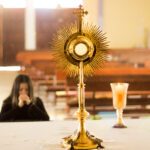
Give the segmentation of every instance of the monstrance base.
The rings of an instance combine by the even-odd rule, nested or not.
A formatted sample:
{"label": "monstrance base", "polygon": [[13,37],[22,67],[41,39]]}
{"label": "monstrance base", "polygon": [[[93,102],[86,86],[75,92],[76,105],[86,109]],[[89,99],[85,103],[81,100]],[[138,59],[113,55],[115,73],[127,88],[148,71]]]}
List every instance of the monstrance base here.
{"label": "monstrance base", "polygon": [[127,126],[123,124],[116,124],[112,127],[115,128],[127,128]]}
{"label": "monstrance base", "polygon": [[67,148],[67,150],[88,150],[97,149],[101,149],[105,148],[101,145],[102,141],[102,140],[95,137],[96,136],[90,135],[90,134],[87,130],[85,134],[81,134],[80,132],[75,132],[75,134],[67,137],[63,138],[63,140],[62,144],[64,148]]}

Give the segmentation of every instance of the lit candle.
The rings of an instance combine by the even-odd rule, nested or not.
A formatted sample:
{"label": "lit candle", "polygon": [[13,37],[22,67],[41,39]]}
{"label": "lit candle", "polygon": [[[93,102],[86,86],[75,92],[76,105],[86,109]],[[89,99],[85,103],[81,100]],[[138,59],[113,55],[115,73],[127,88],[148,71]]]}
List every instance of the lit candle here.
{"label": "lit candle", "polygon": [[116,110],[117,118],[117,124],[114,125],[115,129],[116,127],[118,128],[122,128],[126,127],[123,122],[123,116],[122,118],[123,110],[124,109],[126,105],[127,91],[129,84],[127,83],[112,83],[110,84],[111,86],[113,97],[113,105]]}
{"label": "lit candle", "polygon": [[123,108],[124,106],[125,93],[124,86],[120,83],[119,82],[116,86],[116,90],[115,88],[116,94],[116,99],[115,106],[118,108]]}

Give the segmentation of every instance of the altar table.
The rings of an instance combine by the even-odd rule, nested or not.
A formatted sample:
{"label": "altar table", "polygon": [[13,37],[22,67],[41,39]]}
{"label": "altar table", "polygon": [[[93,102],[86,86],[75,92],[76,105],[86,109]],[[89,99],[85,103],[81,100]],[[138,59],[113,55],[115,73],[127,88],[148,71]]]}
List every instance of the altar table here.
{"label": "altar table", "polygon": [[[78,120],[66,120],[64,121],[57,121],[35,122],[18,122],[4,123],[0,123],[0,149],[3,150],[62,150],[65,149],[61,147],[61,142],[62,138],[72,134],[77,129],[78,125]],[[145,118],[135,119],[128,118],[124,120],[128,128],[120,129],[112,128],[112,125],[115,123],[116,119],[112,119],[90,120],[86,121],[86,125],[87,129],[90,133],[103,140],[103,145],[105,146],[105,150],[150,150],[150,117]]]}

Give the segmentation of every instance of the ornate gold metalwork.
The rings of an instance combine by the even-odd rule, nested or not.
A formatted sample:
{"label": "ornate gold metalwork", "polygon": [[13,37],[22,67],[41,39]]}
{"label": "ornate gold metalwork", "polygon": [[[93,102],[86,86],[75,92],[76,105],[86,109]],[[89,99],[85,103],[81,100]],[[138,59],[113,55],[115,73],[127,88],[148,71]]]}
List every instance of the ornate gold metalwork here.
{"label": "ornate gold metalwork", "polygon": [[[75,13],[82,13],[77,15],[80,17],[78,23],[67,25],[58,30],[57,34],[54,36],[52,45],[53,53],[57,63],[58,67],[68,74],[68,75],[74,77],[79,75],[78,67],[81,59],[83,62],[84,66],[83,70],[85,76],[91,76],[94,72],[95,70],[100,69],[101,69],[104,64],[105,61],[107,56],[107,52],[108,42],[106,42],[106,38],[104,32],[103,34],[99,27],[86,23],[82,23],[82,18],[84,14],[84,12],[82,8],[78,8],[80,10]],[[79,43],[84,43],[88,48],[88,53],[82,57],[78,59],[78,56],[74,55],[74,50],[75,46]]]}
{"label": "ornate gold metalwork", "polygon": [[79,107],[77,113],[76,111],[76,115],[79,121],[79,127],[77,131],[72,135],[64,138],[63,141],[63,146],[68,149],[73,150],[87,150],[91,149],[104,148],[101,144],[102,140],[97,138],[92,135],[88,134],[90,133],[85,129],[85,121],[89,114],[86,110],[85,107],[85,92],[84,75],[91,75],[94,71],[96,69],[101,68],[103,64],[106,59],[107,44],[106,39],[103,33],[95,26],[90,25],[86,24],[83,24],[83,16],[88,13],[80,6],[80,8],[75,13],[77,14],[78,18],[78,22],[79,23],[68,26],[66,26],[58,31],[58,33],[54,38],[52,48],[54,51],[54,55],[60,67],[64,70],[71,76],[75,76],[79,75],[78,94],[78,101]]}

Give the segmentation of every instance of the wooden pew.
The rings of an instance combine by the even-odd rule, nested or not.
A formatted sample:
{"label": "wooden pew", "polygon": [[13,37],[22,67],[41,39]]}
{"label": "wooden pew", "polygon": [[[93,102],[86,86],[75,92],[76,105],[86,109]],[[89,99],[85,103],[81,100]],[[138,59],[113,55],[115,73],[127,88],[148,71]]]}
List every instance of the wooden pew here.
{"label": "wooden pew", "polygon": [[[112,59],[106,63],[106,65],[99,71],[95,71],[95,74],[91,77],[85,78],[85,82],[86,86],[85,88],[86,94],[86,106],[90,109],[99,111],[100,110],[107,110],[105,107],[109,108],[108,110],[113,110],[112,104],[112,100],[110,84],[112,82],[128,82],[129,84],[127,105],[126,109],[132,110],[133,111],[137,111],[136,108],[142,112],[150,110],[146,108],[150,104],[149,100],[150,84],[150,60],[149,62],[150,54],[150,49],[119,49],[117,50],[111,50],[109,54]],[[22,66],[25,66],[25,70],[21,70],[24,72],[27,72],[37,84],[41,77],[47,82],[47,75],[51,74],[51,70],[55,72],[54,75],[58,82],[58,76],[63,77],[63,80],[66,80],[66,77],[57,71],[56,67],[51,67],[51,65],[54,60],[53,56],[49,50],[42,50],[44,51],[24,52],[18,53],[16,58],[18,62],[21,62]],[[78,79],[71,79],[67,78],[67,84],[62,88],[69,89],[69,87],[76,86],[77,88]],[[77,93],[74,96],[75,101],[70,99],[66,101],[69,107],[78,107],[77,97]],[[38,74],[37,71],[32,70],[32,66],[37,70],[41,70],[44,74]],[[54,90],[49,86],[47,92]],[[59,90],[55,88],[57,92]],[[32,74],[30,74],[33,73],[33,77]]]}
{"label": "wooden pew", "polygon": [[[113,72],[110,74],[105,74],[105,69],[104,69],[102,74],[96,75],[92,77],[88,78],[85,79],[85,83],[86,85],[85,89],[86,93],[92,93],[90,95],[86,94],[86,107],[92,112],[94,111],[95,113],[99,111],[110,111],[114,110],[112,104],[112,94],[110,86],[110,83],[115,82],[125,82],[129,83],[128,93],[127,100],[127,106],[125,110],[125,113],[139,112],[143,113],[145,112],[150,113],[150,109],[147,108],[148,105],[150,105],[150,71],[149,69],[145,69],[141,70],[139,68],[133,69],[132,68],[132,73],[125,69],[123,70],[124,74],[116,73],[118,72]],[[71,107],[77,107],[78,105],[77,99],[76,101],[69,101],[68,105]],[[68,85],[75,85],[77,84],[74,79],[73,81],[71,78],[68,78]],[[111,68],[110,71],[111,73]]]}

